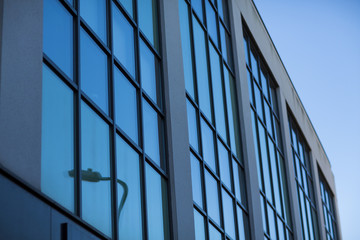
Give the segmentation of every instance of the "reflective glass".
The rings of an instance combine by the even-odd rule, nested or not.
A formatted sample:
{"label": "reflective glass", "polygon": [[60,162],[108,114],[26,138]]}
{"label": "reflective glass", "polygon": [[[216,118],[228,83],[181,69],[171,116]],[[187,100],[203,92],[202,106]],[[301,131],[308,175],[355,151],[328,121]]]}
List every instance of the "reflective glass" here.
{"label": "reflective glass", "polygon": [[218,187],[217,182],[206,169],[205,177],[206,193],[207,206],[208,214],[216,223],[220,225],[220,217],[219,198],[219,191]]}
{"label": "reflective glass", "polygon": [[276,215],[272,208],[271,209],[270,205],[267,205],[268,220],[269,226],[269,235],[270,235],[272,239],[277,239],[276,228]]}
{"label": "reflective glass", "polygon": [[187,102],[187,115],[188,123],[189,141],[191,146],[198,152],[199,152],[198,139],[198,135],[197,118],[197,114],[195,109],[188,99]]}
{"label": "reflective glass", "polygon": [[247,69],[248,86],[249,92],[249,96],[250,104],[253,106],[255,106],[253,93],[252,86],[252,79],[250,71]]}
{"label": "reflective glass", "polygon": [[85,93],[106,113],[108,113],[108,91],[107,58],[106,54],[101,50],[85,31],[81,28],[80,35],[80,54],[81,62],[80,66],[81,76],[81,86]]}
{"label": "reflective glass", "polygon": [[211,224],[209,224],[209,240],[221,240],[223,239],[220,232]]}
{"label": "reflective glass", "polygon": [[253,75],[256,81],[258,81],[258,63],[255,57],[254,58],[254,54],[252,50],[250,51],[251,63],[251,67]]}
{"label": "reflective glass", "polygon": [[45,65],[43,65],[42,98],[42,109],[41,162],[41,191],[74,213],[74,178],[69,173],[74,167],[74,93]]}
{"label": "reflective glass", "polygon": [[134,3],[135,5],[134,1],[136,0],[119,0],[122,5],[130,15],[132,18],[134,15]]}
{"label": "reflective glass", "polygon": [[135,78],[135,59],[134,36],[134,30],[133,28],[114,3],[112,3],[113,14],[112,16],[113,40],[113,51],[116,58],[117,58],[130,74],[131,76]]}
{"label": "reflective glass", "polygon": [[148,104],[146,100],[143,100],[143,110],[144,140],[144,145],[145,153],[156,163],[160,166],[161,166],[160,155],[160,143],[159,125],[159,121],[158,116],[154,109]]}
{"label": "reflective glass", "polygon": [[43,49],[44,53],[71,79],[73,79],[73,19],[71,15],[62,5],[58,0],[45,0],[43,6]]}
{"label": "reflective glass", "polygon": [[206,45],[204,31],[195,18],[193,18],[193,32],[195,53],[196,67],[196,71],[198,87],[199,104],[201,109],[209,120],[212,120],[212,116],[210,96],[210,91],[208,71],[207,62]]}
{"label": "reflective glass", "polygon": [[271,188],[272,184],[271,178],[270,171],[269,161],[267,152],[266,133],[265,129],[263,127],[259,121],[258,125],[259,131],[259,136],[261,153],[262,169],[264,177],[265,191],[268,200],[272,203],[273,201],[273,197]]}
{"label": "reflective glass", "polygon": [[290,208],[288,195],[287,180],[285,170],[284,160],[280,155],[278,152],[279,175],[280,173],[279,177],[281,180],[281,195],[283,206],[284,217],[288,225],[291,226]]}
{"label": "reflective glass", "polygon": [[158,63],[154,55],[142,40],[140,42],[140,70],[142,85],[143,88],[146,92],[152,99],[156,104],[158,98],[157,95],[157,86],[158,70]]}
{"label": "reflective glass", "polygon": [[229,34],[226,32],[224,27],[222,23],[220,23],[220,32],[221,44],[221,48],[222,54],[224,58],[230,67],[231,68],[233,68],[232,63],[232,55],[231,42]]}
{"label": "reflective glass", "polygon": [[265,191],[264,189],[263,180],[262,182],[261,164],[259,150],[258,137],[257,130],[257,126],[256,115],[254,111],[250,111],[252,112],[252,127],[254,139],[255,155],[256,160],[257,164],[257,168],[258,176],[259,186],[261,190]]}
{"label": "reflective glass", "polygon": [[183,64],[184,70],[185,86],[187,91],[191,96],[194,100],[195,98],[195,94],[194,85],[192,59],[190,36],[189,13],[188,8],[188,4],[183,0],[179,0],[179,5],[180,25],[182,50]]}
{"label": "reflective glass", "polygon": [[223,144],[218,140],[218,156],[220,167],[220,173],[221,179],[230,191],[232,189],[231,180],[229,158],[229,153]]}
{"label": "reflective glass", "polygon": [[272,137],[273,135],[272,127],[271,116],[272,113],[270,107],[267,103],[268,102],[264,101],[265,114],[265,118],[267,130]]}
{"label": "reflective glass", "polygon": [[215,150],[214,143],[214,139],[213,132],[208,125],[202,118],[201,121],[201,128],[202,144],[202,148],[203,158],[206,163],[216,172],[217,168],[216,169],[215,155],[214,148]]}
{"label": "reflective glass", "polygon": [[233,239],[235,240],[236,238],[234,216],[234,210],[233,201],[232,199],[225,190],[222,190],[223,207],[224,219],[225,230],[228,235]]}
{"label": "reflective glass", "polygon": [[146,176],[146,192],[147,206],[147,210],[148,240],[164,240],[169,239],[168,225],[168,221],[167,196],[167,190],[166,182],[150,165],[146,164],[145,174]]}
{"label": "reflective glass", "polygon": [[217,26],[217,20],[215,11],[212,7],[207,0],[205,0],[206,4],[206,12],[207,26],[208,32],[211,38],[217,47],[218,45]]}
{"label": "reflective glass", "polygon": [[81,16],[100,38],[106,45],[107,43],[106,21],[106,0],[81,0],[80,3],[80,12]]}
{"label": "reflective glass", "polygon": [[203,0],[193,0],[191,1],[194,11],[195,9],[195,11],[201,22],[203,22],[203,11],[202,4]]}
{"label": "reflective glass", "polygon": [[284,224],[283,223],[279,217],[277,219],[278,238],[280,240],[285,240]]}
{"label": "reflective glass", "polygon": [[275,151],[276,151],[274,144],[270,138],[269,136],[268,139],[268,145],[270,162],[273,185],[274,197],[276,209],[280,214],[281,212],[281,203],[280,196],[279,183],[277,167],[277,162],[276,155]]}
{"label": "reflective glass", "polygon": [[81,105],[81,133],[82,185],[82,218],[100,230],[108,236],[111,236],[112,231],[111,224],[111,214],[110,163],[109,129],[109,127],[86,103],[82,102]]}
{"label": "reflective glass", "polygon": [[227,26],[228,24],[228,18],[227,5],[227,1],[225,0],[217,0],[218,6],[218,11],[220,16],[224,21]]}
{"label": "reflective glass", "polygon": [[194,208],[194,214],[195,232],[195,240],[205,240],[205,232],[204,219],[202,215],[196,210]]}
{"label": "reflective glass", "polygon": [[192,187],[193,199],[202,209],[203,207],[203,201],[202,197],[203,189],[202,191],[201,172],[201,167],[200,163],[195,156],[191,153],[190,154],[191,165],[191,169]]}
{"label": "reflective glass", "polygon": [[215,118],[216,128],[218,132],[219,132],[223,139],[227,140],[226,128],[225,119],[225,112],[223,90],[223,89],[220,66],[220,60],[219,56],[211,43],[209,43],[210,59],[211,72],[212,84],[213,94],[213,98],[215,113]]}
{"label": "reflective glass", "polygon": [[240,142],[240,133],[238,116],[237,101],[236,88],[234,80],[232,76],[224,64],[223,70],[224,68],[224,78],[226,98],[228,121],[230,140],[230,145],[233,153],[242,161],[241,155],[240,153],[241,149]]}
{"label": "reflective glass", "polygon": [[158,28],[157,17],[158,19],[156,0],[138,0],[138,10],[139,24],[140,28],[147,38],[156,49],[158,49]]}
{"label": "reflective glass", "polygon": [[260,197],[260,201],[261,207],[262,217],[264,232],[268,233],[268,226],[267,217],[266,217],[267,215],[265,206],[266,206],[265,200],[261,195]]}
{"label": "reflective glass", "polygon": [[263,94],[264,94],[265,98],[269,99],[268,94],[268,85],[267,81],[268,82],[264,74],[262,68],[260,71],[261,82]]}
{"label": "reflective glass", "polygon": [[246,63],[249,67],[250,65],[249,61],[248,48],[248,43],[246,39],[244,37],[244,48]]}
{"label": "reflective glass", "polygon": [[116,123],[134,142],[138,143],[138,119],[137,112],[138,114],[137,108],[137,95],[135,87],[131,84],[125,76],[115,67],[114,68],[115,95],[115,113]]}
{"label": "reflective glass", "polygon": [[139,159],[140,161],[139,155],[121,138],[117,134],[116,141],[117,176],[118,201],[117,206],[118,206],[117,215],[119,227],[119,239],[131,239],[138,240],[142,239],[142,216],[140,176]]}
{"label": "reflective glass", "polygon": [[237,219],[238,223],[239,237],[240,240],[244,240],[249,239],[247,232],[247,227],[248,229],[246,222],[247,217],[246,215],[238,205],[237,207]]}
{"label": "reflective glass", "polygon": [[253,87],[254,85],[254,90],[256,106],[256,111],[261,120],[264,122],[263,110],[262,101],[263,101],[260,90],[256,84],[254,82]]}

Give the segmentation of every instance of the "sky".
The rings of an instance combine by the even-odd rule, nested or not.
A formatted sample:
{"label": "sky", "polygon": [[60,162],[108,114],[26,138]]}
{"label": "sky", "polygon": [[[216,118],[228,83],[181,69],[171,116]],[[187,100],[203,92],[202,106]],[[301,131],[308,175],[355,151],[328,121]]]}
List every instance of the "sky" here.
{"label": "sky", "polygon": [[254,0],[273,41],[311,120],[329,158],[335,178],[342,234],[344,240],[360,240],[360,225],[359,221],[360,213],[360,0]]}

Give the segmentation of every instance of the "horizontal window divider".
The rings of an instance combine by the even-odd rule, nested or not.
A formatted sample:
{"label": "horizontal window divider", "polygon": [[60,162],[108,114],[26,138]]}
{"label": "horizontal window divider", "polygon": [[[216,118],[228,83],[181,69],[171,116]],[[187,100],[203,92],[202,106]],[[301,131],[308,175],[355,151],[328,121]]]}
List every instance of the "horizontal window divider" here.
{"label": "horizontal window divider", "polygon": [[113,58],[113,63],[116,67],[127,79],[136,89],[140,89],[140,85],[138,81],[135,80],[127,70],[115,56]]}
{"label": "horizontal window divider", "polygon": [[223,65],[225,65],[227,69],[232,76],[232,78],[236,79],[235,78],[235,74],[231,67],[229,65],[227,61],[222,56],[222,61]]}
{"label": "horizontal window divider", "polygon": [[115,125],[116,129],[116,133],[129,145],[139,154],[143,154],[143,152],[142,148],[131,139],[118,125]]}
{"label": "horizontal window divider", "polygon": [[216,131],[216,136],[219,141],[223,144],[227,151],[231,152],[231,150],[230,145],[229,147],[227,142],[226,141],[228,140],[223,139],[223,137],[217,132]]}
{"label": "horizontal window divider", "polygon": [[64,0],[59,0],[59,1],[70,13],[73,17],[76,17],[77,13],[76,9],[68,2]]}
{"label": "horizontal window divider", "polygon": [[190,148],[190,152],[194,155],[195,155],[195,156],[198,160],[203,161],[203,159],[197,151],[190,145],[189,144]]}
{"label": "horizontal window divider", "polygon": [[[192,11],[192,16],[194,16],[196,20],[197,20],[199,25],[200,25],[202,29],[205,33],[206,35],[207,31],[207,28],[198,16],[194,8],[192,6],[191,11],[192,9],[191,13]],[[206,22],[205,16],[204,18],[204,22]]]}
{"label": "horizontal window divider", "polygon": [[186,95],[187,99],[194,107],[195,109],[196,107],[196,112],[198,108],[199,110],[199,105],[194,101],[196,100],[192,98],[186,90]]}
{"label": "horizontal window divider", "polygon": [[68,86],[74,91],[77,91],[78,89],[78,88],[77,84],[68,77],[53,61],[44,53],[43,54],[43,60],[44,64],[50,68],[56,75],[58,77]]}
{"label": "horizontal window divider", "polygon": [[238,200],[236,198],[236,205],[241,208],[242,211],[247,215],[249,215],[249,213],[245,206]]}
{"label": "horizontal window divider", "polygon": [[142,97],[144,97],[144,98],[147,102],[157,113],[157,115],[158,113],[163,120],[165,118],[165,114],[163,112],[159,107],[149,96],[145,91],[142,91]]}
{"label": "horizontal window divider", "polygon": [[142,40],[155,56],[159,62],[160,60],[161,62],[161,58],[160,54],[151,43],[146,36],[142,31],[139,27],[139,29],[140,39]]}
{"label": "horizontal window divider", "polygon": [[219,16],[219,19],[224,28],[227,33],[227,35],[228,33],[231,38],[231,33],[229,28],[222,18]]}
{"label": "horizontal window divider", "polygon": [[85,31],[101,50],[108,56],[112,55],[111,54],[111,52],[107,45],[103,42],[91,28],[85,21],[85,20],[80,17],[80,24],[82,29],[85,30]]}
{"label": "horizontal window divider", "polygon": [[168,176],[164,170],[159,166],[145,153],[144,156],[145,154],[145,159],[146,163],[147,163],[160,175],[166,180],[168,180]]}
{"label": "horizontal window divider", "polygon": [[217,182],[220,182],[221,180],[219,176],[214,172],[206,162],[207,161],[203,161],[205,168],[211,175],[211,176],[215,178]]}
{"label": "horizontal window divider", "polygon": [[208,215],[207,218],[208,216],[209,224],[210,222],[212,226],[216,228],[217,231],[218,229],[219,233],[220,231],[222,235],[226,233],[225,232],[223,228],[217,223]]}
{"label": "horizontal window divider", "polygon": [[200,109],[199,108],[201,118],[204,120],[211,129],[212,131],[216,131],[215,127],[213,125],[209,120],[205,114],[204,115]]}
{"label": "horizontal window divider", "polygon": [[93,111],[97,113],[97,115],[103,119],[109,126],[113,124],[113,120],[97,105],[94,101],[81,90],[80,92],[81,94],[81,98]]}
{"label": "horizontal window divider", "polygon": [[119,1],[120,0],[111,0],[119,10],[121,13],[132,26],[133,27],[136,29],[137,27],[137,25],[135,21],[130,15],[125,8]]}

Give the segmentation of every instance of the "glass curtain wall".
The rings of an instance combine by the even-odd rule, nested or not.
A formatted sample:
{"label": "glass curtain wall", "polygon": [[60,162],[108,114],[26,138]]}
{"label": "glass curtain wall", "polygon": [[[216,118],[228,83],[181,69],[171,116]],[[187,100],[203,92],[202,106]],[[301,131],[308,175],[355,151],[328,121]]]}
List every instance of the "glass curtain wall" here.
{"label": "glass curtain wall", "polygon": [[320,180],[321,197],[322,203],[324,220],[324,224],[326,235],[326,239],[329,240],[337,240],[338,238],[337,228],[336,213],[334,201],[334,196],[331,191],[327,183],[326,182],[324,176],[323,178],[320,172],[319,175],[321,175]]}
{"label": "glass curtain wall", "polygon": [[169,227],[167,187],[168,180],[164,133],[164,113],[161,71],[161,55],[159,39],[158,0],[44,0],[43,59],[43,90],[41,190],[60,204],[112,239],[141,239],[158,240],[170,238]]}
{"label": "glass curtain wall", "polygon": [[186,94],[189,136],[195,228],[196,240],[209,239],[249,239],[248,224],[248,214],[246,198],[244,165],[240,149],[240,134],[237,107],[237,100],[232,59],[231,37],[227,0],[179,0],[180,21]]}
{"label": "glass curtain wall", "polygon": [[274,82],[254,43],[245,30],[244,41],[246,60],[246,64],[248,80],[252,122],[255,150],[257,165],[262,215],[265,239],[293,239],[292,227],[289,203],[288,191],[281,134],[280,129],[280,122],[276,92],[276,87]]}
{"label": "glass curtain wall", "polygon": [[313,181],[310,162],[310,150],[298,126],[294,120],[290,115],[289,120],[291,139],[291,145],[294,163],[297,187],[298,196],[302,227],[303,239],[310,240],[319,239],[318,225],[317,220],[317,209],[316,209],[314,192]]}

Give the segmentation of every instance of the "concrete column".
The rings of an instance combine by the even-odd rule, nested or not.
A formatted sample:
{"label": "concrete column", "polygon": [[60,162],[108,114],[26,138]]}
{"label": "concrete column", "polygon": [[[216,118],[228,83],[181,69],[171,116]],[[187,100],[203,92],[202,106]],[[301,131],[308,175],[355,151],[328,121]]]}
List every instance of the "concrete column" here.
{"label": "concrete column", "polygon": [[42,50],[43,8],[43,0],[0,0],[0,7],[3,11],[1,17],[2,27],[0,37],[1,48],[0,53],[0,146],[0,164],[7,168],[26,181],[40,189],[41,151],[41,112],[42,106],[41,102],[42,96]]}
{"label": "concrete column", "polygon": [[252,130],[251,112],[248,88],[247,74],[243,38],[243,28],[242,24],[241,11],[236,0],[232,0],[229,7],[230,11],[230,20],[232,33],[232,37],[234,60],[234,65],[238,100],[239,106],[239,114],[242,145],[245,170],[249,217],[250,227],[250,231],[252,239],[263,239],[264,237],[261,208],[258,177],[257,174],[257,164],[255,154],[254,138]]}
{"label": "concrete column", "polygon": [[185,85],[180,31],[179,12],[178,0],[161,0],[161,8],[160,6],[162,33],[162,52],[164,68],[165,101],[166,113],[167,142],[169,161],[169,177],[171,204],[172,225],[173,235],[170,239],[181,240],[195,240],[195,234],[193,208],[192,186],[191,177],[191,170],[187,116],[185,92]]}

